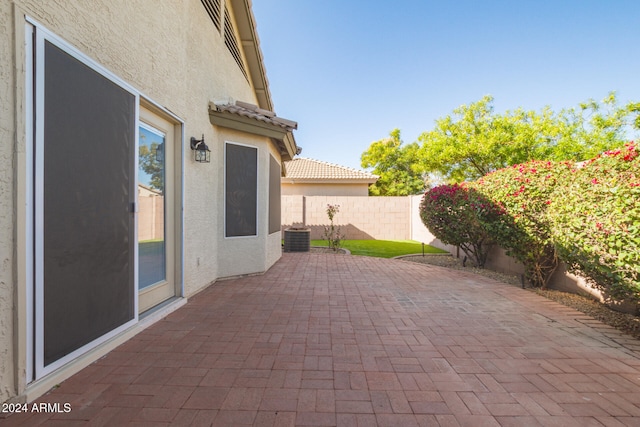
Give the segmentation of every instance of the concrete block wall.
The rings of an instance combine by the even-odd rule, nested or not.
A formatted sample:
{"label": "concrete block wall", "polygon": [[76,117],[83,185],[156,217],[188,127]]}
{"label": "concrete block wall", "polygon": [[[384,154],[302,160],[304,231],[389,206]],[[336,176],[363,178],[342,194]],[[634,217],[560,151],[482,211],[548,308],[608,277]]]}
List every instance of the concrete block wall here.
{"label": "concrete block wall", "polygon": [[323,239],[324,227],[330,224],[326,211],[328,204],[339,205],[339,211],[334,218],[334,224],[339,226],[346,239],[376,239],[407,240],[411,238],[411,228],[410,219],[411,202],[408,197],[377,197],[355,196],[282,196],[282,217],[283,229],[292,226],[303,226],[311,228],[311,239]]}

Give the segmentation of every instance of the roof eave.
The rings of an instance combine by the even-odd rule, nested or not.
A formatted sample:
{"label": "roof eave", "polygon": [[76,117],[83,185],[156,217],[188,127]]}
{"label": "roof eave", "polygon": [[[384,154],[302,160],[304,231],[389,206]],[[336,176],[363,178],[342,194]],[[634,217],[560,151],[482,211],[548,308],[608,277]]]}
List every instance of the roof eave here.
{"label": "roof eave", "polygon": [[219,111],[214,104],[210,104],[209,111],[210,122],[214,125],[237,130],[252,134],[270,138],[279,151],[283,161],[291,160],[296,155],[297,147],[292,131],[285,127],[244,116],[224,111]]}
{"label": "roof eave", "polygon": [[273,104],[270,91],[262,54],[258,37],[250,0],[228,0],[231,4],[235,14],[237,29],[245,55],[247,62],[249,74],[255,93],[259,107],[271,111],[273,110]]}

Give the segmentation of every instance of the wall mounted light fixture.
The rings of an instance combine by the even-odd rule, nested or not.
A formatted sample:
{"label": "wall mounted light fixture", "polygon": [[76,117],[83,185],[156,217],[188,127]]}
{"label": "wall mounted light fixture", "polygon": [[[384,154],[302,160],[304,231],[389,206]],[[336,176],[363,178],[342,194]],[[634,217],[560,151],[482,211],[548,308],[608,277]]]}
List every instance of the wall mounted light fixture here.
{"label": "wall mounted light fixture", "polygon": [[164,142],[159,144],[158,144],[155,149],[155,160],[160,163],[162,164],[164,161]]}
{"label": "wall mounted light fixture", "polygon": [[204,141],[204,134],[200,140],[198,140],[194,137],[191,137],[190,142],[190,146],[194,153],[194,159],[196,162],[209,163],[210,161],[210,151],[208,147]]}

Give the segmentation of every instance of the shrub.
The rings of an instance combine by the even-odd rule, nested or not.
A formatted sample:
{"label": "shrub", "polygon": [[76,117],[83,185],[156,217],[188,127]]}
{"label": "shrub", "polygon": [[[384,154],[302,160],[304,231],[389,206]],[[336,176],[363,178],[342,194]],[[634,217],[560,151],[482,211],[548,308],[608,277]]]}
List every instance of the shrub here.
{"label": "shrub", "polygon": [[508,254],[522,263],[525,269],[525,275],[532,286],[545,288],[549,279],[557,267],[558,259],[551,237],[549,221],[546,217],[546,211],[551,203],[551,194],[563,173],[567,173],[572,168],[568,162],[558,163],[546,161],[533,161],[498,170],[486,175],[471,185],[496,205],[504,209],[506,215],[488,216],[479,210],[479,219],[485,229]]}
{"label": "shrub", "polygon": [[442,185],[428,190],[423,197],[420,206],[420,215],[423,223],[438,239],[447,244],[458,246],[471,256],[477,266],[484,267],[490,247],[494,244],[492,240],[478,220],[478,212],[482,211],[486,217],[500,215],[502,211],[474,190],[469,188],[464,184]]}
{"label": "shrub", "polygon": [[327,204],[326,212],[330,222],[330,226],[325,226],[324,231],[324,236],[328,243],[328,247],[336,251],[340,250],[342,239],[343,241],[344,237],[341,233],[340,227],[334,225],[334,219],[335,215],[339,212],[340,205]]}
{"label": "shrub", "polygon": [[630,142],[621,149],[609,151],[598,157],[587,162],[564,180],[563,186],[559,186],[553,194],[554,201],[549,210],[553,240],[561,257],[572,271],[580,272],[594,280],[597,286],[605,290],[613,297],[637,299],[640,292],[640,159],[636,143]]}

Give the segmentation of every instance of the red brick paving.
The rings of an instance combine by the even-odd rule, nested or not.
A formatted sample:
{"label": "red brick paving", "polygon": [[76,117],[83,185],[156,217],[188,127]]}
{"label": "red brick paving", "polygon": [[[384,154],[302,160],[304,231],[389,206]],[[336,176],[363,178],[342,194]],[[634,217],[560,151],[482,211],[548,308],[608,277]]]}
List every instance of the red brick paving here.
{"label": "red brick paving", "polygon": [[174,425],[183,426],[463,426],[640,426],[640,365],[638,341],[575,311],[518,288],[468,273],[394,260],[314,254],[287,254],[264,275],[218,282],[190,299],[188,303],[43,396],[38,402],[71,403],[71,413],[16,414],[0,420],[3,426],[29,425],[152,426]]}

